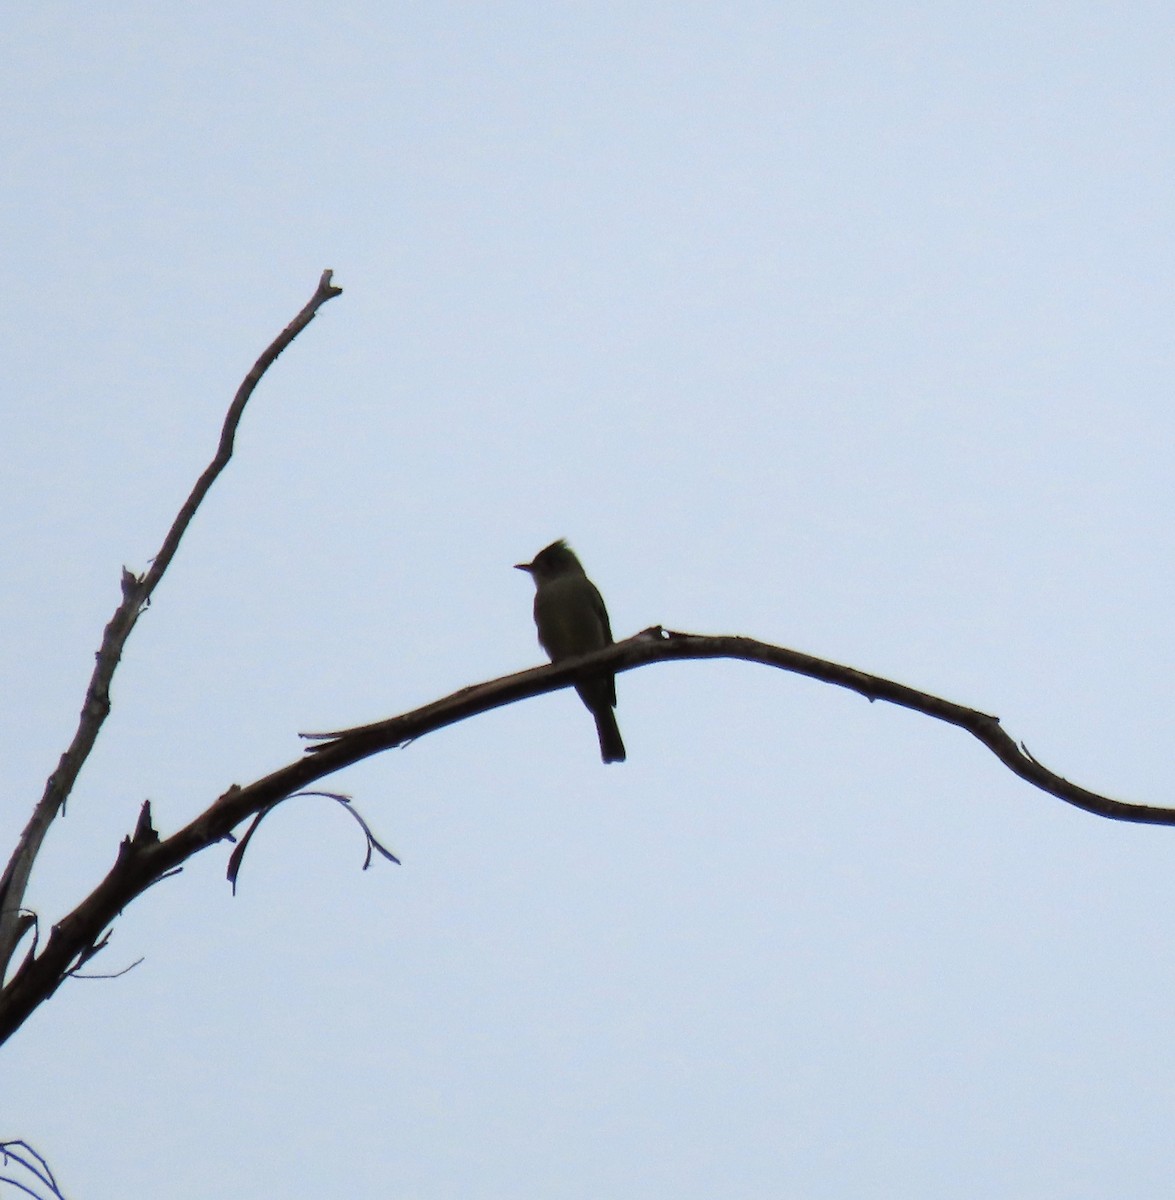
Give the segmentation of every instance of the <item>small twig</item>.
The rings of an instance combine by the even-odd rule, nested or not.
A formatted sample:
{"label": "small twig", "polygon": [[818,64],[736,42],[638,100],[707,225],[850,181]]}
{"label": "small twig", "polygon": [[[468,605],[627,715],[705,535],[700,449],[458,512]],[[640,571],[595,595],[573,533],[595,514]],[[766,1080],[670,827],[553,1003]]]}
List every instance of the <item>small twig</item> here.
{"label": "small twig", "polygon": [[113,932],[112,928],[107,928],[100,938],[95,940],[80,952],[74,965],[64,974],[68,977],[72,977],[78,969],[97,955],[108,945]]}
{"label": "small twig", "polygon": [[82,980],[110,980],[119,978],[125,975],[145,961],[145,956],[141,956],[119,971],[107,973],[80,973],[76,968],[67,973],[70,978]]}
{"label": "small twig", "polygon": [[226,877],[231,886],[232,894],[235,895],[239,873],[246,850],[263,819],[276,807],[278,802],[264,808],[255,815],[246,831],[237,841],[227,863]]}
{"label": "small twig", "polygon": [[[6,1142],[0,1142],[0,1159],[6,1167],[10,1159],[23,1168],[41,1185],[49,1189],[51,1195],[59,1200],[65,1199],[45,1158],[22,1139]],[[7,1175],[0,1175],[0,1183],[8,1183],[16,1187],[36,1200],[43,1200],[43,1194],[33,1189],[21,1181]],[[20,1147],[20,1153],[13,1147]]]}
{"label": "small twig", "polygon": [[[341,793],[313,790],[294,792],[285,799],[314,796],[333,800],[340,804],[358,823],[364,832],[367,842],[367,850],[362,870],[366,870],[371,866],[373,850],[389,861],[401,866],[401,860],[380,843],[361,814],[352,807],[351,797]],[[246,832],[239,840],[230,856],[226,872],[226,877],[235,896],[240,869],[246,849],[260,824],[278,805],[279,801],[266,807],[257,813]]]}

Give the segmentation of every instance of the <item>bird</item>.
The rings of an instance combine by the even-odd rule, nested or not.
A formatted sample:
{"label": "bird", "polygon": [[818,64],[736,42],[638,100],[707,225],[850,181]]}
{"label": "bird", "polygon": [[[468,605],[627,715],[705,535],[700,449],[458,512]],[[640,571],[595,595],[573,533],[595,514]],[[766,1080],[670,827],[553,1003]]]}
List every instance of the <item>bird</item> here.
{"label": "bird", "polygon": [[[515,564],[515,568],[528,573],[535,583],[534,617],[540,645],[554,663],[614,644],[608,614],[599,591],[589,579],[575,554],[561,538],[541,550],[531,562]],[[625,761],[626,753],[614,712],[616,704],[615,675],[607,674],[586,678],[574,686],[578,694],[595,719],[602,761],[606,764]]]}

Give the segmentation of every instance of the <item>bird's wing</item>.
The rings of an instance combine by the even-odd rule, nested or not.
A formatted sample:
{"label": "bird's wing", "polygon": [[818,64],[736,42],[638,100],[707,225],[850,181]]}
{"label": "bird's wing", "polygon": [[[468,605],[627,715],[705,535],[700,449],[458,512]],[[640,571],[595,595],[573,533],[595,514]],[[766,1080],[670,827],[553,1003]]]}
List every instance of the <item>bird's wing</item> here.
{"label": "bird's wing", "polygon": [[605,644],[610,645],[614,641],[610,625],[609,617],[602,597],[598,589],[592,584],[592,606],[601,623],[605,637]]}

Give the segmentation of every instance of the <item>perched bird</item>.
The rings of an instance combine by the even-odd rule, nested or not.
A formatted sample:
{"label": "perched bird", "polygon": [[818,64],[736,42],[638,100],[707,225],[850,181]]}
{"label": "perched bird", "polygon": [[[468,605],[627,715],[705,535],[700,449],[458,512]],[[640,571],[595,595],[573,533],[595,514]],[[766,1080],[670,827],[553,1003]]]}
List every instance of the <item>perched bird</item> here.
{"label": "perched bird", "polygon": [[[532,562],[516,564],[516,568],[530,574],[536,586],[534,616],[540,644],[554,663],[613,644],[608,614],[599,591],[587,577],[579,560],[562,539],[539,551]],[[616,704],[615,675],[602,675],[586,679],[576,685],[576,691],[595,718],[603,763],[625,762],[626,753],[613,710]]]}

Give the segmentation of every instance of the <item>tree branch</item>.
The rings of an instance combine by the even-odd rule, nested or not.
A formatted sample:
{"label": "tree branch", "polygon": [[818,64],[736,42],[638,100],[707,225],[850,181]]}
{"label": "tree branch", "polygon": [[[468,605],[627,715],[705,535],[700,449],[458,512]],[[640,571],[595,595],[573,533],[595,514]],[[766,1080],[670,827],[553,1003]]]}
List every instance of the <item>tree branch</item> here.
{"label": "tree branch", "polygon": [[[400,745],[423,733],[519,698],[566,686],[568,675],[576,675],[587,666],[621,673],[650,663],[675,660],[725,658],[768,665],[854,691],[871,701],[884,700],[967,730],[1014,773],[1037,788],[1090,813],[1118,821],[1175,826],[1175,809],[1130,803],[1102,796],[1070,782],[1048,769],[1004,731],[998,718],[881,677],[797,651],[739,636],[711,636],[680,633],[654,626],[627,640],[587,656],[469,688],[415,712],[351,730],[301,735],[319,743],[308,748],[308,754],[326,756],[345,765],[376,751]],[[550,680],[549,687],[531,690],[531,677]]]}
{"label": "tree branch", "polygon": [[11,1175],[0,1175],[0,1183],[8,1183],[36,1200],[40,1200],[45,1194],[62,1200],[66,1200],[45,1158],[24,1140],[0,1142],[0,1168],[7,1169],[10,1160],[14,1163],[44,1191],[37,1190]]}
{"label": "tree branch", "polygon": [[320,278],[316,291],[301,311],[261,355],[240,386],[228,410],[215,456],[201,475],[170,528],[147,573],[138,577],[124,567],[121,580],[123,598],[105,629],[74,736],[43,791],[0,879],[0,981],[4,980],[27,923],[21,921],[20,912],[32,868],[52,821],[60,814],[110,710],[110,685],[126,642],[171,561],[200,504],[231,459],[236,431],[247,403],[265,372],[314,317],[320,307],[342,291],[331,283],[332,271],[326,270]]}
{"label": "tree branch", "polygon": [[1039,789],[1091,813],[1116,820],[1162,825],[1175,825],[1175,809],[1127,803],[1088,791],[1056,775],[1014,742],[996,718],[887,679],[789,649],[742,637],[685,634],[654,627],[603,650],[468,687],[416,710],[369,725],[336,732],[302,736],[322,740],[299,759],[244,787],[233,785],[193,822],[161,841],[142,812],[134,834],[125,838],[109,874],[74,911],[54,926],[40,955],[28,954],[0,995],[0,1045],[9,1037],[40,1004],[55,992],[72,968],[92,955],[117,915],[151,885],[202,850],[230,836],[234,827],[339,769],[494,708],[573,685],[581,676],[606,671],[622,672],[662,661],[721,658],[757,662],[855,691],[871,701],[883,700],[965,729],[990,749],[1010,770]]}

